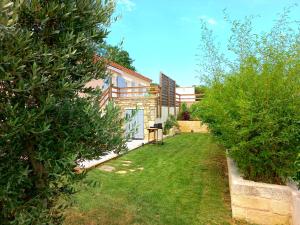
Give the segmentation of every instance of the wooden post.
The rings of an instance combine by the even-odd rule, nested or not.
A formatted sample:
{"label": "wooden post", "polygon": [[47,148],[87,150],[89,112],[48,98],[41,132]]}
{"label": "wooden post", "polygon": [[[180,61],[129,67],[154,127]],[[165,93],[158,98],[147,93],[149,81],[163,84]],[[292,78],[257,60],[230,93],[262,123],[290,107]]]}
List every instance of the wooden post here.
{"label": "wooden post", "polygon": [[179,113],[181,110],[181,95],[179,93]]}
{"label": "wooden post", "polygon": [[167,88],[168,92],[167,90],[168,96],[168,115],[169,117],[170,109],[170,81],[168,78],[168,84]]}
{"label": "wooden post", "polygon": [[112,100],[112,83],[109,88],[110,88],[109,91],[109,100]]}
{"label": "wooden post", "polygon": [[174,89],[174,112],[175,118],[177,114],[176,111],[176,81],[175,83],[174,86],[175,84]]}
{"label": "wooden post", "polygon": [[162,91],[161,87],[159,87],[160,99],[159,104],[160,102],[160,118],[162,115]]}
{"label": "wooden post", "polygon": [[160,90],[160,117],[162,117],[162,106],[163,108],[162,96],[163,92],[162,91],[162,87],[163,83],[161,82],[163,82],[162,77],[162,72],[160,72],[160,88],[159,86]]}
{"label": "wooden post", "polygon": [[117,89],[117,95],[119,99],[121,96],[120,92],[120,88],[118,86]]}
{"label": "wooden post", "polygon": [[[160,95],[156,96],[156,118],[160,117],[159,116],[159,96]],[[159,94],[159,90],[157,90],[158,95]]]}

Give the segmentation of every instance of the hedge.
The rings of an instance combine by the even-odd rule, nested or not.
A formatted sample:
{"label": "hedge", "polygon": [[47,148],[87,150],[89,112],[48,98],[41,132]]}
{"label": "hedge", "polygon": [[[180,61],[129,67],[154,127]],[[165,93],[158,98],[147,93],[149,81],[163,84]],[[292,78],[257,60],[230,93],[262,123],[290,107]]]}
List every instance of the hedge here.
{"label": "hedge", "polygon": [[[209,69],[215,73],[207,79],[207,89],[205,99],[198,104],[196,112],[203,122],[208,123],[212,133],[229,151],[230,156],[234,159],[245,178],[251,180],[272,183],[284,183],[288,177],[296,177],[296,166],[300,164],[295,163],[300,150],[300,37],[299,30],[295,29],[295,24],[290,23],[288,19],[288,11],[285,11],[270,32],[261,34],[252,34],[251,21],[247,18],[245,22],[232,21],[232,33],[229,43],[229,50],[233,50],[237,57],[229,63],[219,55],[212,53],[210,64],[213,68]],[[211,33],[204,26],[204,41],[210,45]],[[226,68],[220,68],[220,64],[213,64],[221,59],[222,64],[227,64]]]}

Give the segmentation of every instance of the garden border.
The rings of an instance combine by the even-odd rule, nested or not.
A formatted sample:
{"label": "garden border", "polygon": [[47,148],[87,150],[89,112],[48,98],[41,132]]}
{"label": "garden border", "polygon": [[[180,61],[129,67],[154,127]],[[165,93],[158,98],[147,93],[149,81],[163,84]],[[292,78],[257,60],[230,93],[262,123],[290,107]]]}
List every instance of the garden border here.
{"label": "garden border", "polygon": [[245,220],[249,222],[265,225],[275,225],[279,224],[300,225],[300,192],[295,185],[291,184],[287,185],[278,185],[262,183],[243,179],[236,168],[234,161],[227,156],[228,171],[231,199],[232,217]]}

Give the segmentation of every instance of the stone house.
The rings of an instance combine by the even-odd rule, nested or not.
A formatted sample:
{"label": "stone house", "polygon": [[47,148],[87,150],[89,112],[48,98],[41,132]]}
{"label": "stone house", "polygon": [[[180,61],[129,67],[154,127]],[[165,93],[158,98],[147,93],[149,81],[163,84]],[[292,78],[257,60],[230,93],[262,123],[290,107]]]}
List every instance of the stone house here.
{"label": "stone house", "polygon": [[151,79],[141,74],[131,70],[113,62],[108,62],[107,68],[111,76],[104,80],[92,80],[85,85],[88,87],[97,88],[97,87],[102,89],[102,97],[100,101],[100,106],[103,108],[108,101],[113,100],[121,109],[122,114],[125,118],[126,114],[133,118],[125,125],[126,132],[130,133],[129,131],[133,129],[135,130],[131,137],[133,139],[148,140],[148,129],[155,124],[165,122],[169,114],[176,114],[175,105],[168,107],[162,105],[162,101],[161,86],[155,85],[151,85],[152,81]]}

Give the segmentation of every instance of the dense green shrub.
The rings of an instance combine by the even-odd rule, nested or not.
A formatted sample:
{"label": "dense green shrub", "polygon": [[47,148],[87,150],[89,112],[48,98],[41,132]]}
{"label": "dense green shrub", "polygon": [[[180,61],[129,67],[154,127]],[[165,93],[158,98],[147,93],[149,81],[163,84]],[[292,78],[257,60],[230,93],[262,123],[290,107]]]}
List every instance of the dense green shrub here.
{"label": "dense green shrub", "polygon": [[199,109],[199,105],[198,107],[199,102],[194,103],[189,107],[185,102],[181,104],[180,110],[177,117],[179,121],[180,120],[191,121],[196,121],[200,119],[198,111]]}
{"label": "dense green shrub", "polygon": [[199,108],[199,104],[201,103],[197,102],[195,103],[193,103],[189,108],[189,109],[191,120],[195,121],[200,120],[199,114],[198,112]]}
{"label": "dense green shrub", "polygon": [[203,85],[198,85],[200,86],[194,86],[195,88],[195,94],[197,95],[196,97],[196,101],[200,101],[201,99],[205,94],[207,87]]}
{"label": "dense green shrub", "polygon": [[[286,11],[279,19],[270,32],[261,34],[253,34],[251,20],[247,19],[244,23],[239,21],[233,21],[232,32],[228,49],[232,51],[238,56],[232,61],[228,63],[228,59],[224,59],[223,55],[217,53],[216,48],[212,41],[212,33],[204,26],[203,40],[209,47],[208,59],[210,67],[209,71],[211,76],[206,78],[209,87],[206,91],[204,100],[199,103],[196,113],[204,122],[208,124],[211,131],[229,151],[230,156],[234,159],[245,178],[257,181],[281,183],[287,178],[295,175],[295,164],[296,158],[300,151],[300,33],[295,29],[295,24],[291,24],[288,19]],[[228,65],[223,68],[219,65]]]}
{"label": "dense green shrub", "polygon": [[189,109],[186,103],[184,102],[182,103],[181,103],[179,112],[177,118],[179,120],[190,120],[190,114]]}
{"label": "dense green shrub", "polygon": [[[124,144],[122,121],[119,117],[119,111],[113,104],[109,104],[104,112],[99,108],[98,93],[83,87],[89,80],[106,78],[106,69],[101,62],[95,63],[93,59],[98,44],[102,44],[107,34],[107,28],[110,24],[113,5],[111,1],[78,0],[52,1],[35,0],[28,1],[13,1],[5,0],[0,2],[0,180],[0,224],[61,224],[62,215],[64,210],[63,198],[68,197],[74,190],[72,184],[85,174],[77,175],[73,171],[77,161],[83,159],[92,159],[101,155],[107,150],[123,150]],[[79,97],[79,93],[87,93],[85,98]]]}
{"label": "dense green shrub", "polygon": [[167,134],[171,128],[172,129],[173,127],[177,127],[179,126],[175,116],[174,115],[170,115],[164,124],[164,128],[163,130],[164,134]]}
{"label": "dense green shrub", "polygon": [[195,86],[195,94],[204,94],[207,88],[206,86],[200,85],[199,86]]}
{"label": "dense green shrub", "polygon": [[184,101],[181,105],[180,110],[177,117],[179,121],[180,120],[188,121],[192,120],[190,121],[198,120],[198,116],[192,112],[197,109],[192,105],[189,108],[188,106]]}

